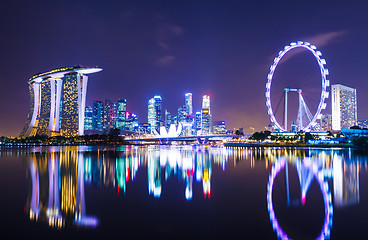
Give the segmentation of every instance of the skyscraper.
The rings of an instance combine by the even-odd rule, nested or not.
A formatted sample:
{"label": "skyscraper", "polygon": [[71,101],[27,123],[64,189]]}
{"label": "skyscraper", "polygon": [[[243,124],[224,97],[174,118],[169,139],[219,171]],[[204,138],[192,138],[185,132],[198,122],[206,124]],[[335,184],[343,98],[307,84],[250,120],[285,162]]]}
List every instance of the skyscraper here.
{"label": "skyscraper", "polygon": [[148,103],[148,123],[149,123],[151,127],[151,131],[153,131],[155,129],[157,131],[159,131],[160,127],[162,124],[161,112],[162,98],[159,96],[154,96],[154,98],[151,98]]}
{"label": "skyscraper", "polygon": [[93,111],[91,106],[86,106],[85,111],[85,117],[84,130],[93,130],[92,122],[93,120]]}
{"label": "skyscraper", "polygon": [[92,124],[93,130],[99,131],[103,131],[103,121],[104,105],[102,101],[94,101],[93,104],[93,115]]}
{"label": "skyscraper", "polygon": [[105,100],[104,113],[104,128],[107,132],[108,131],[112,128],[115,128],[116,122],[116,115],[117,111],[116,106],[116,102],[113,102],[107,99]]}
{"label": "skyscraper", "polygon": [[324,131],[331,131],[332,129],[332,115],[330,114],[328,115],[323,115],[321,119],[321,126]]}
{"label": "skyscraper", "polygon": [[188,113],[188,115],[193,115],[192,99],[192,93],[186,93],[185,96],[185,105],[187,109]]}
{"label": "skyscraper", "polygon": [[212,118],[210,110],[210,97],[209,95],[205,95],[204,94],[202,103],[201,122],[202,126],[201,127],[201,131],[203,135],[209,134],[211,133],[212,123]]}
{"label": "skyscraper", "polygon": [[210,112],[210,95],[205,95],[203,96],[202,105],[202,109],[208,109]]}
{"label": "skyscraper", "polygon": [[214,134],[226,134],[227,129],[226,131],[225,121],[216,121],[218,122],[214,122],[213,126],[213,130]]}
{"label": "skyscraper", "polygon": [[99,68],[76,66],[74,67],[67,67],[55,69],[48,72],[36,74],[28,81],[31,99],[30,100],[30,109],[25,126],[20,135],[22,136],[47,135],[60,135],[68,137],[82,135],[84,134],[84,126],[85,108],[86,94],[88,78],[87,74],[98,72],[103,70]]}
{"label": "skyscraper", "polygon": [[200,135],[201,134],[202,122],[202,118],[201,113],[199,110],[197,113],[196,111],[195,118],[195,131],[197,135]]}
{"label": "skyscraper", "polygon": [[357,124],[357,108],[356,89],[344,86],[340,84],[336,84],[331,86],[332,99],[332,130],[340,130],[343,128],[348,128]]}
{"label": "skyscraper", "polygon": [[117,106],[116,123],[116,128],[123,130],[127,128],[125,128],[126,117],[125,119],[126,111],[126,99],[119,99],[117,102]]}

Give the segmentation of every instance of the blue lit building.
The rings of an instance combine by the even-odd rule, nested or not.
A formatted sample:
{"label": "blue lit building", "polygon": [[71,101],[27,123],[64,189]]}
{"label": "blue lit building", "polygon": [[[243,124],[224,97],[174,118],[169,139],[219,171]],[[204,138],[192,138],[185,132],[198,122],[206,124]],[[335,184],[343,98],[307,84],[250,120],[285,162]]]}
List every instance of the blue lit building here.
{"label": "blue lit building", "polygon": [[93,113],[92,124],[93,130],[99,131],[103,131],[103,122],[104,118],[103,117],[104,109],[104,105],[102,101],[94,101],[93,104]]}

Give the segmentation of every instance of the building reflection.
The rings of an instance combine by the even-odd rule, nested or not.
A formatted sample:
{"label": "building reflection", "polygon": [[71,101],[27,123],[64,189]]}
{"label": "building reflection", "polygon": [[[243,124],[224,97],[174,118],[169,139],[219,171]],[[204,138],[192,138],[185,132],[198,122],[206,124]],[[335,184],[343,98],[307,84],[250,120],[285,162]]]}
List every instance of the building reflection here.
{"label": "building reflection", "polygon": [[[211,199],[211,189],[217,190],[211,184],[213,167],[223,171],[229,167],[235,168],[239,165],[245,165],[251,168],[264,167],[273,178],[276,171],[289,171],[288,166],[296,166],[299,181],[289,181],[288,176],[285,182],[286,186],[287,201],[290,201],[288,185],[298,184],[301,190],[299,199],[301,208],[308,197],[309,186],[314,179],[320,182],[321,190],[325,197],[326,216],[333,216],[326,214],[334,212],[330,203],[340,208],[359,203],[359,174],[362,168],[367,170],[367,155],[357,156],[350,151],[301,149],[289,148],[231,148],[188,145],[182,146],[148,146],[144,147],[128,146],[109,148],[97,147],[93,148],[72,146],[66,147],[53,147],[45,149],[32,148],[0,152],[0,155],[16,154],[27,157],[26,165],[29,190],[26,208],[27,214],[32,221],[45,221],[51,226],[59,228],[74,225],[95,227],[98,223],[97,219],[86,214],[85,184],[98,188],[111,188],[124,195],[129,189],[129,184],[135,181],[140,168],[147,168],[147,181],[148,195],[158,198],[167,193],[165,181],[178,181],[183,187],[182,195],[187,201],[200,194],[192,191],[200,189],[205,199]],[[276,213],[272,213],[268,204],[271,221],[275,227]],[[329,234],[327,230],[323,232],[325,238]],[[329,230],[332,219],[326,225]]]}
{"label": "building reflection", "polygon": [[84,191],[84,166],[83,153],[78,152],[78,147],[65,147],[56,149],[50,152],[36,152],[32,154],[30,159],[26,163],[28,173],[27,176],[29,184],[29,192],[26,207],[26,211],[31,220],[39,221],[39,220],[47,222],[50,226],[60,228],[69,225],[74,225],[94,227],[98,224],[97,219],[86,215]]}

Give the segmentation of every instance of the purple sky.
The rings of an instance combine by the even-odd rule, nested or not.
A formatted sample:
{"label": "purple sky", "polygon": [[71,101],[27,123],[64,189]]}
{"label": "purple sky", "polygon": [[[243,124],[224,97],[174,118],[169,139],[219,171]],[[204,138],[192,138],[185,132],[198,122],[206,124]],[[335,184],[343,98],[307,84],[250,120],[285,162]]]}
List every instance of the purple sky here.
{"label": "purple sky", "polygon": [[[269,123],[264,95],[266,77],[273,59],[283,47],[293,41],[308,41],[317,46],[326,60],[331,84],[338,83],[357,89],[359,119],[368,117],[368,93],[368,82],[366,78],[368,71],[368,29],[368,3],[364,1],[215,1],[192,0],[180,1],[9,1],[3,2],[0,11],[0,62],[0,80],[2,84],[0,90],[0,135],[18,135],[24,126],[29,109],[29,95],[27,81],[32,75],[58,67],[78,65],[103,67],[103,72],[90,75],[87,93],[87,104],[95,100],[126,98],[128,111],[138,114],[139,122],[147,122],[147,101],[156,94],[162,95],[164,109],[176,114],[179,106],[184,104],[184,94],[192,91],[194,110],[199,110],[202,94],[210,94],[213,120],[225,120],[229,129],[244,127],[244,132],[250,132],[251,127],[262,131]],[[282,95],[276,90],[286,87],[301,87],[305,93],[305,97],[312,107],[319,97],[320,79],[316,63],[312,55],[304,51],[288,54],[275,75],[274,105]]]}

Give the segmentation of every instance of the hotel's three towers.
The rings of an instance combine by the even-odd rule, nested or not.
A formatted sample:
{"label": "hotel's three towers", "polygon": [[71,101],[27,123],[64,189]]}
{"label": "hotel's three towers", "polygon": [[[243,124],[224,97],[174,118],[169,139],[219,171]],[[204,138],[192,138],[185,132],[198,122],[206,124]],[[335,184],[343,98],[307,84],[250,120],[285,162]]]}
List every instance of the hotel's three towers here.
{"label": "hotel's three towers", "polygon": [[20,135],[25,136],[46,135],[50,136],[57,135],[68,137],[82,135],[84,134],[84,116],[87,86],[88,78],[87,74],[101,71],[101,68],[95,68],[78,66],[76,67],[68,67],[55,69],[48,72],[34,75],[29,81],[30,98],[30,109],[25,126]]}

